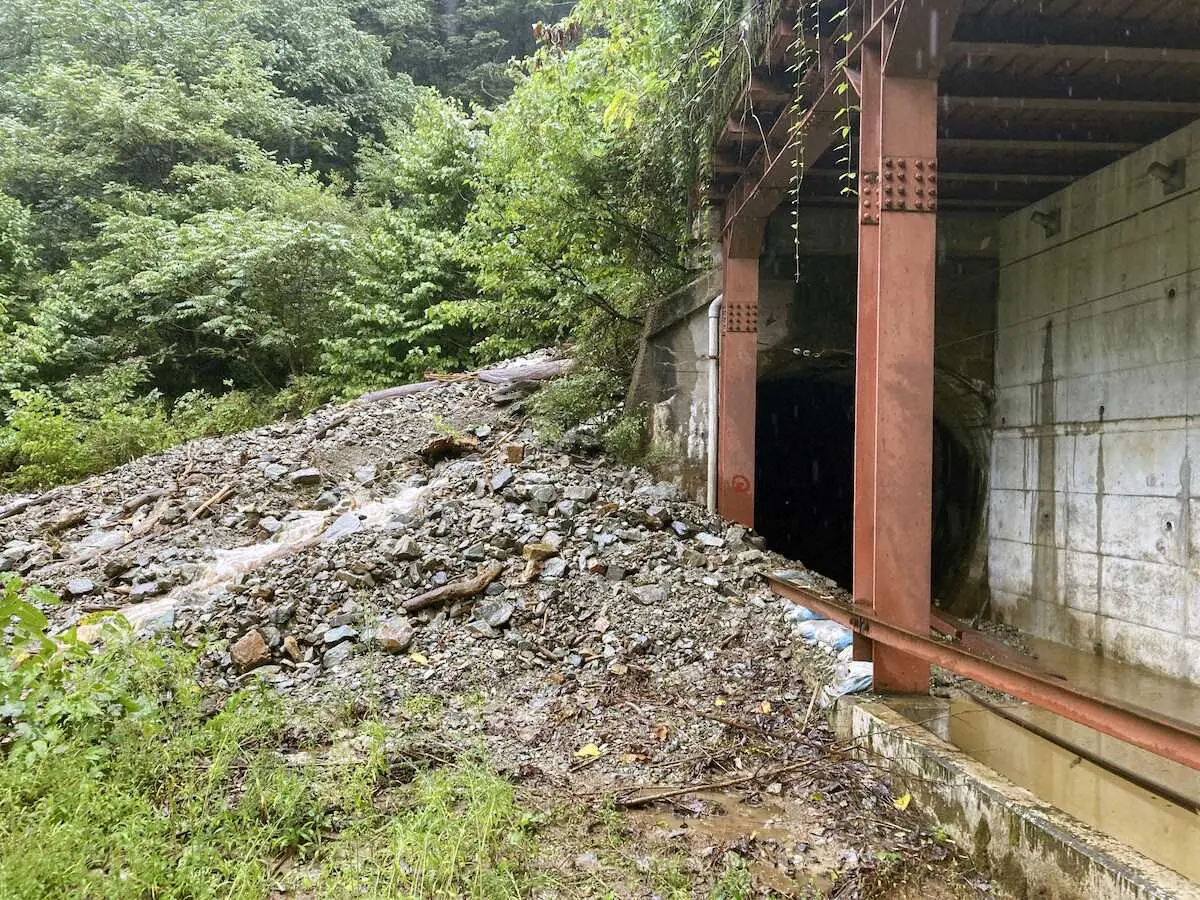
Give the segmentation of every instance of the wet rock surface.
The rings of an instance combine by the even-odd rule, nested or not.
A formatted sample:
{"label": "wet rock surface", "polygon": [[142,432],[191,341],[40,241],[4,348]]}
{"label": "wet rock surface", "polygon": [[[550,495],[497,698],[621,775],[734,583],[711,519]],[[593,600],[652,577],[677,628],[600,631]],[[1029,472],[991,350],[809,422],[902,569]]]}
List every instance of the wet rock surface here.
{"label": "wet rock surface", "polygon": [[[770,795],[775,807],[805,806],[805,816],[788,818],[759,849],[784,883],[816,869],[844,879],[874,872],[880,854],[919,849],[926,842],[911,812],[903,819],[877,774],[837,748],[804,680],[803,653],[758,571],[796,565],[768,552],[758,536],[711,515],[647,473],[541,443],[518,412],[494,402],[496,386],[466,380],[403,396],[321,410],[298,422],[276,424],[232,438],[197,441],[63,490],[55,500],[8,517],[0,563],[65,598],[48,611],[60,629],[81,621],[90,604],[153,612],[145,618],[202,650],[198,674],[208,690],[222,695],[254,677],[307,705],[370,697],[384,716],[406,717],[416,698],[433,698],[441,712],[438,728],[464,749],[483,743],[497,768],[521,783],[591,804],[605,795],[641,808],[657,790],[729,782],[740,803]],[[654,803],[696,817],[721,805],[710,790],[703,802],[680,793]],[[153,487],[158,498],[127,512],[128,501]]]}

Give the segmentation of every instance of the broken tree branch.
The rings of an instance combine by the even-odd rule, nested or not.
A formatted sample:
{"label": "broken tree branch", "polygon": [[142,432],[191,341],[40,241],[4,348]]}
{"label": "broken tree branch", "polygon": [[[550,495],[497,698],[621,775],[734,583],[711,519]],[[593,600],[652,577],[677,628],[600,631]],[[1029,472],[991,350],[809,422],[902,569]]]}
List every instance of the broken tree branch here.
{"label": "broken tree branch", "polygon": [[[744,776],[705,783],[689,785],[640,797],[618,798],[614,800],[615,805],[624,808],[634,808],[647,805],[659,801],[691,793],[721,789],[756,781],[772,779],[813,764],[814,760],[804,760],[773,769],[754,773]],[[628,790],[639,790],[643,788],[632,788]]]}
{"label": "broken tree branch", "polygon": [[188,516],[187,521],[192,522],[206,513],[209,509],[223,501],[235,492],[234,484],[230,483],[224,486],[200,505]]}
{"label": "broken tree branch", "polygon": [[28,509],[45,504],[54,500],[65,492],[66,488],[62,487],[46,492],[35,497],[18,500],[0,508],[0,520],[16,515]]}
{"label": "broken tree branch", "polygon": [[502,573],[504,568],[502,564],[494,562],[473,578],[447,584],[421,594],[406,601],[403,605],[406,612],[414,612],[449,601],[469,598],[474,596],[483,590]]}
{"label": "broken tree branch", "polygon": [[129,515],[141,508],[141,507],[165,497],[167,492],[161,488],[155,488],[137,495],[123,503],[121,508],[123,515]]}

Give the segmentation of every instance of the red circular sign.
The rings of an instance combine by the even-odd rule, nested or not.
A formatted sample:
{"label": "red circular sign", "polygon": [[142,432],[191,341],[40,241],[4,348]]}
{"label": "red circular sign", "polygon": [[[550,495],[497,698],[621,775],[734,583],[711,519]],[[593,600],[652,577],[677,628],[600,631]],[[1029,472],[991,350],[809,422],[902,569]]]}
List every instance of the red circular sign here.
{"label": "red circular sign", "polygon": [[751,487],[749,479],[743,475],[735,475],[731,480],[731,485],[735,493],[748,493]]}

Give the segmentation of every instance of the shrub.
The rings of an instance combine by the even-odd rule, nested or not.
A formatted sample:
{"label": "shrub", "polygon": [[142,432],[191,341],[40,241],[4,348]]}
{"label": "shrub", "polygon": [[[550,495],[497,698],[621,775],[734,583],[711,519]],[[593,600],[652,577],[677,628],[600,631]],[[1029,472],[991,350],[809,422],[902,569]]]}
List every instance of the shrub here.
{"label": "shrub", "polygon": [[560,435],[565,430],[587,421],[611,409],[618,403],[624,392],[624,383],[616,374],[591,366],[583,366],[574,372],[544,385],[530,401],[530,409],[537,427],[552,436]]}
{"label": "shrub", "polygon": [[57,395],[45,386],[36,390],[13,392],[14,405],[9,412],[7,428],[0,432],[0,459],[6,460],[11,473],[2,481],[6,486],[19,489],[74,481],[96,472],[107,470],[145,454],[161,450],[175,440],[160,399],[155,391],[139,397],[132,392],[145,376],[144,368],[137,363],[111,367],[98,377],[70,380]]}
{"label": "shrub", "polygon": [[615,419],[613,423],[605,430],[602,440],[605,452],[619,461],[626,463],[633,463],[642,459],[645,454],[644,442],[645,438],[645,418],[640,414],[625,412]]}
{"label": "shrub", "polygon": [[228,434],[252,429],[266,423],[271,417],[267,401],[244,391],[233,390],[219,396],[214,396],[198,389],[185,394],[176,401],[171,412],[171,425],[177,437],[182,440]]}

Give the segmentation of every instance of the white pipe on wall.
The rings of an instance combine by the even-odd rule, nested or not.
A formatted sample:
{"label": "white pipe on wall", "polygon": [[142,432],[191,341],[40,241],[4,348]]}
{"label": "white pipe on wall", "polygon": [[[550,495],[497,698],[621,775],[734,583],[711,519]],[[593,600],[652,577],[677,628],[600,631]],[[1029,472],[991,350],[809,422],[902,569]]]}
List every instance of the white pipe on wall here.
{"label": "white pipe on wall", "polygon": [[707,456],[706,504],[709,512],[716,512],[717,508],[718,451],[717,440],[719,393],[719,356],[720,334],[720,314],[724,295],[718,295],[708,306],[708,344],[707,353],[708,365]]}

